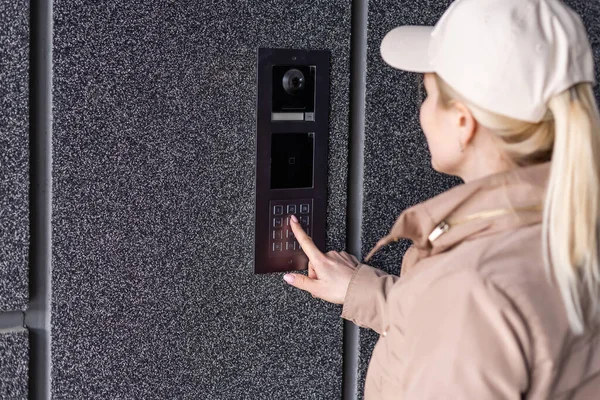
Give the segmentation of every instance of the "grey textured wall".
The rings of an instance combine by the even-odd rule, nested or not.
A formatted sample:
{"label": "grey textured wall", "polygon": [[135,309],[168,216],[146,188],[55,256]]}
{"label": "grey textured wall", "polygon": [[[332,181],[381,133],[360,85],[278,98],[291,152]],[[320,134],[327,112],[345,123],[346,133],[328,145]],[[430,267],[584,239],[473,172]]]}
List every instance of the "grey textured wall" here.
{"label": "grey textured wall", "polygon": [[29,180],[29,112],[28,101],[29,37],[29,3],[24,1],[0,0],[0,7],[0,399],[27,399],[27,389],[29,350],[28,335],[17,317],[22,314],[10,311],[23,310],[27,307],[28,298],[29,204],[28,198]]}
{"label": "grey textured wall", "polygon": [[103,1],[58,0],[54,9],[53,237],[52,392],[56,398],[332,399],[341,397],[342,331],[341,306],[327,304],[286,285],[281,274],[253,275],[253,246],[256,62],[258,47],[328,48],[332,51],[331,84],[330,176],[327,238],[330,249],[345,246],[345,228],[351,2],[347,0],[297,1]]}
{"label": "grey textured wall", "polygon": [[28,269],[27,271],[29,230],[28,221],[28,193],[29,183],[28,164],[29,160],[28,145],[28,69],[29,43],[28,2],[1,0],[0,5],[0,244],[0,302],[0,312],[17,309],[25,309],[28,297]]}
{"label": "grey textured wall", "polygon": [[27,386],[28,372],[29,348],[27,331],[23,329],[18,331],[8,333],[0,334],[0,399],[28,399],[28,394]]}

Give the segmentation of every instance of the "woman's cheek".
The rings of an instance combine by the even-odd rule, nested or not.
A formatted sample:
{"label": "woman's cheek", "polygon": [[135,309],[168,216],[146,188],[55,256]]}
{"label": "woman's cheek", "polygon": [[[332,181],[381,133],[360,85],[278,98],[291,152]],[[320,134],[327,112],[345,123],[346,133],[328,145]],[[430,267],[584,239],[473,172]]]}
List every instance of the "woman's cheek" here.
{"label": "woman's cheek", "polygon": [[431,107],[435,106],[430,96],[422,105],[420,113],[420,118],[421,126],[426,138],[431,157],[431,162],[433,169],[439,172],[444,172],[446,161],[445,159],[444,138],[440,137],[440,133],[443,135],[443,131],[439,133],[440,129],[437,125],[435,115],[435,109]]}
{"label": "woman's cheek", "polygon": [[421,105],[420,110],[420,121],[421,127],[426,137],[428,136],[427,134],[429,127],[429,120],[428,122],[429,117],[427,109],[427,101],[426,101]]}
{"label": "woman's cheek", "polygon": [[420,119],[421,127],[423,131],[427,141],[430,152],[433,152],[432,146],[435,144],[431,137],[432,133],[432,129],[434,129],[434,123],[429,105],[427,99],[422,105],[420,111]]}

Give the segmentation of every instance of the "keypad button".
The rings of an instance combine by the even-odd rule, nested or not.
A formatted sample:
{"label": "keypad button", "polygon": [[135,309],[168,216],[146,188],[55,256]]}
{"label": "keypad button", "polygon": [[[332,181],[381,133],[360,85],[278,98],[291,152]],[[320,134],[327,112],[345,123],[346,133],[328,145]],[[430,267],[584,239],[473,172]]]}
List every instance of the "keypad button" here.
{"label": "keypad button", "polygon": [[309,217],[307,216],[301,216],[300,218],[300,222],[303,227],[305,227],[309,225]]}
{"label": "keypad button", "polygon": [[295,238],[294,234],[292,230],[287,230],[286,233],[286,238]]}
{"label": "keypad button", "polygon": [[283,211],[284,209],[283,205],[276,205],[273,207],[274,209],[273,211],[274,215],[283,215]]}
{"label": "keypad button", "polygon": [[293,242],[286,242],[286,250],[291,251],[296,250],[296,246],[295,242],[291,241]]}
{"label": "keypad button", "polygon": [[272,231],[273,235],[273,239],[277,240],[281,240],[282,238],[283,232],[280,230],[274,230]]}
{"label": "keypad button", "polygon": [[273,225],[275,228],[279,228],[282,227],[283,222],[283,218],[281,217],[275,217],[277,218],[273,218]]}
{"label": "keypad button", "polygon": [[282,251],[282,242],[274,242],[273,245],[273,251],[276,252]]}
{"label": "keypad button", "polygon": [[305,214],[309,213],[309,204],[301,204],[300,207],[300,212],[301,214]]}
{"label": "keypad button", "polygon": [[295,204],[291,204],[287,206],[287,213],[290,214],[295,214],[296,212],[296,206]]}

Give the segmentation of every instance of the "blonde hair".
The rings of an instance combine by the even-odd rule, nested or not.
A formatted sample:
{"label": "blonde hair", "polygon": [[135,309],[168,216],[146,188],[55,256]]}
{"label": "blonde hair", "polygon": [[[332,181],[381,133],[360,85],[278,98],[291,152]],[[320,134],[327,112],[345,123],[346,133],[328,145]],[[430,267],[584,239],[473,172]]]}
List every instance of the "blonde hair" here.
{"label": "blonde hair", "polygon": [[557,95],[548,102],[549,109],[542,122],[534,123],[514,119],[484,110],[463,97],[440,77],[434,73],[440,94],[440,104],[448,109],[456,100],[464,103],[479,123],[489,129],[513,166],[524,166],[551,160],[550,175],[544,203],[542,230],[542,250],[547,273],[554,276],[565,306],[571,330],[576,334],[582,334],[589,320],[599,315],[600,275],[598,260],[598,228],[600,200],[600,115],[590,82],[579,83]]}

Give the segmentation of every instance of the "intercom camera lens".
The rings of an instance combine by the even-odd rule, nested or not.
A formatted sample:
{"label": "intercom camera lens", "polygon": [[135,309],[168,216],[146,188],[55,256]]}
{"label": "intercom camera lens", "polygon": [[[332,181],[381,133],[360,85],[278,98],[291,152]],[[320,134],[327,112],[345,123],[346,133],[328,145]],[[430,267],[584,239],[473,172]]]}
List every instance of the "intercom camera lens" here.
{"label": "intercom camera lens", "polygon": [[296,69],[289,69],[285,74],[283,78],[283,86],[286,92],[292,95],[294,95],[303,89],[305,85],[305,78],[303,74],[300,70]]}

